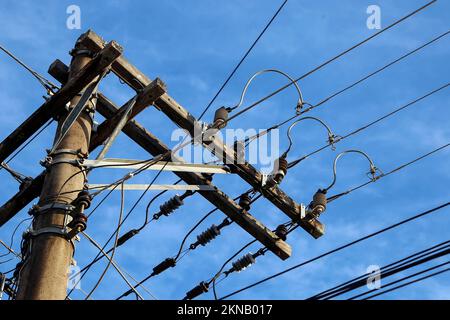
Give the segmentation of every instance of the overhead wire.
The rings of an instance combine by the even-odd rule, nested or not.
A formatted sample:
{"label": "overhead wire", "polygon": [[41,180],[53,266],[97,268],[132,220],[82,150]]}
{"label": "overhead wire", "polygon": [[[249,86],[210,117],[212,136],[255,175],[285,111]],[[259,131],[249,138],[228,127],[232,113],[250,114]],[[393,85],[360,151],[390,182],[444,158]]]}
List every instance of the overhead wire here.
{"label": "overhead wire", "polygon": [[446,202],[427,210],[388,226],[371,233],[367,235],[352,241],[328,251],[324,253],[288,268],[248,285],[234,291],[220,298],[220,300],[226,299],[231,297],[237,294],[250,289],[261,284],[273,279],[277,278],[285,274],[330,255],[337,252],[341,251],[358,243],[362,242],[369,239],[405,224],[438,211],[445,208],[450,205],[450,202]]}
{"label": "overhead wire", "polygon": [[94,292],[98,287],[102,281],[108,270],[110,266],[113,261],[115,254],[118,240],[119,236],[119,231],[121,226],[123,213],[125,204],[124,201],[124,187],[122,182],[121,189],[120,211],[119,215],[117,231],[115,237],[113,249],[111,253],[110,259],[107,264],[104,270],[100,276],[98,280],[86,297],[85,300],[89,299]]}
{"label": "overhead wire", "polygon": [[378,74],[401,61],[425,48],[434,43],[442,39],[450,33],[450,30],[435,37],[429,41],[412,50],[393,60],[379,68],[370,73],[355,81],[343,88],[322,99],[317,103],[302,111],[298,114],[289,117],[281,122],[274,125],[269,128],[258,133],[253,136],[246,138],[244,142],[247,145],[255,139],[259,138],[264,135],[275,129],[277,129],[293,120],[307,112],[328,102],[334,98],[351,89],[361,83]]}
{"label": "overhead wire", "polygon": [[227,78],[202,112],[197,120],[201,120],[201,119],[209,109],[226,86],[239,68],[264,34],[278,15],[287,3],[287,0],[284,0],[278,9],[274,14],[269,21],[249,48],[245,53],[238,63],[234,68]]}
{"label": "overhead wire", "polygon": [[227,124],[235,118],[250,110],[268,99],[289,87],[295,82],[297,82],[303,79],[319,70],[348,53],[368,42],[374,38],[387,31],[404,21],[420,12],[436,2],[438,0],[434,0],[429,2],[392,23],[386,27],[382,29],[377,32],[338,54],[327,60],[318,66],[307,72],[299,77],[293,81],[291,81],[285,85],[274,91],[270,94],[262,98],[249,106],[238,112],[226,120]]}
{"label": "overhead wire", "polygon": [[[372,295],[368,297],[364,298],[364,300],[372,299],[373,298],[380,295],[397,290],[406,286],[422,281],[430,278],[444,273],[450,271],[450,268],[447,268],[436,272],[417,279],[411,281],[392,288]],[[447,264],[450,263],[450,262],[445,263]]]}
{"label": "overhead wire", "polygon": [[450,142],[446,144],[441,146],[429,152],[418,157],[399,166],[398,166],[391,170],[385,173],[383,173],[368,181],[355,187],[349,189],[345,191],[334,195],[329,197],[327,201],[329,203],[341,197],[349,194],[368,185],[377,181],[382,178],[386,177],[401,170],[434,154],[450,146]]}
{"label": "overhead wire", "polygon": [[[365,274],[345,282],[307,298],[307,300],[329,299],[341,294],[350,288],[354,289],[358,287],[358,285],[363,286],[369,277],[375,275],[372,273],[367,273]],[[389,264],[380,268],[380,272],[388,271],[405,265],[406,264],[424,257],[425,256],[436,252],[445,248],[450,247],[450,240],[448,240],[443,242],[421,251],[415,253],[404,258]]]}
{"label": "overhead wire", "polygon": [[415,267],[422,264],[441,257],[450,253],[450,248],[449,241],[444,242],[413,254],[407,257],[394,262],[382,267],[374,273],[367,273],[363,275],[315,295],[305,300],[329,300],[338,297],[367,285],[369,279],[376,277],[386,279],[386,278],[398,273]]}
{"label": "overhead wire", "polygon": [[[333,144],[336,144],[350,137],[359,133],[380,122],[415,104],[439,92],[440,91],[449,87],[450,83],[447,83],[435,89],[399,107],[386,114],[385,114],[362,126],[342,136],[337,137],[334,141]],[[332,144],[327,143],[327,144],[297,159],[292,161],[288,164],[288,168],[292,168],[302,161],[323,150]]]}

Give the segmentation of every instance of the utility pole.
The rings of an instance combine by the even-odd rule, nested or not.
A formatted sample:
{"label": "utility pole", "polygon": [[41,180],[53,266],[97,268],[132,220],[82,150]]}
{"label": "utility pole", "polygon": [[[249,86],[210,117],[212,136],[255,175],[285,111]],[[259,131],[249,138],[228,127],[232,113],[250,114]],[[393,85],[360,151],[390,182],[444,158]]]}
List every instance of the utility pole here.
{"label": "utility pole", "polygon": [[[93,122],[94,104],[90,98],[84,109],[67,132],[53,152],[49,155],[50,163],[48,167],[39,201],[34,214],[28,249],[31,250],[20,272],[18,291],[17,299],[30,300],[57,300],[66,299],[68,274],[74,251],[74,244],[72,239],[68,239],[64,234],[64,228],[71,219],[68,210],[64,209],[64,205],[70,205],[78,197],[79,191],[83,189],[86,181],[83,173],[76,174],[82,169],[73,162],[87,157]],[[77,42],[75,49],[71,52],[73,57],[70,65],[69,80],[74,78],[92,59],[92,54]],[[58,127],[55,138],[55,143],[57,142],[65,116],[58,118]],[[80,93],[70,101],[69,111],[75,107],[80,99]],[[93,81],[97,81],[98,75]],[[62,104],[59,108],[65,108]],[[58,234],[59,229],[62,233]]]}

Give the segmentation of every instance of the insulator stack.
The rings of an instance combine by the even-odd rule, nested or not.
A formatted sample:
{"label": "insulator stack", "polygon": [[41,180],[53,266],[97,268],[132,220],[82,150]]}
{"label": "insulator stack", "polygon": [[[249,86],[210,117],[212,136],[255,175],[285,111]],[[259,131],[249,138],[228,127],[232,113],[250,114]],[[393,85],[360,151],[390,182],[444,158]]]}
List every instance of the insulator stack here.
{"label": "insulator stack", "polygon": [[285,241],[287,238],[288,230],[286,226],[284,225],[280,225],[276,228],[275,233],[281,240]]}
{"label": "insulator stack", "polygon": [[251,198],[249,194],[248,193],[244,193],[246,194],[241,195],[239,201],[239,206],[243,208],[244,210],[249,211],[250,209],[251,202]]}
{"label": "insulator stack", "polygon": [[252,254],[250,253],[248,253],[236,261],[232,263],[233,268],[231,269],[235,272],[239,272],[245,269],[256,262],[256,261]]}
{"label": "insulator stack", "polygon": [[213,224],[213,225],[199,235],[198,234],[197,239],[196,246],[200,245],[204,246],[208,243],[215,239],[216,237],[220,235],[220,230],[217,226]]}
{"label": "insulator stack", "polygon": [[176,195],[160,206],[160,212],[155,214],[154,216],[153,216],[155,220],[159,219],[162,215],[168,216],[176,210],[182,205],[183,205],[183,200],[177,195]]}

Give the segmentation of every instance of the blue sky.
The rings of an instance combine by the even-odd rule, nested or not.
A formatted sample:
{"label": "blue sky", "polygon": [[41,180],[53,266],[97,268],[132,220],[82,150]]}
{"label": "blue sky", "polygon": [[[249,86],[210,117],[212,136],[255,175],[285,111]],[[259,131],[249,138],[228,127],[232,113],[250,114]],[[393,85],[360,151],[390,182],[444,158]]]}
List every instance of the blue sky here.
{"label": "blue sky", "polygon": [[[117,40],[124,48],[126,57],[151,78],[159,77],[167,83],[169,94],[195,115],[199,115],[237,62],[282,1],[110,1],[101,3],[90,1],[2,1],[0,13],[0,42],[45,76],[48,65],[57,58],[69,64],[69,51],[80,34],[90,28],[108,40]],[[408,168],[330,204],[327,211],[320,219],[326,226],[326,234],[316,241],[299,229],[287,239],[293,249],[293,257],[283,262],[269,252],[246,271],[232,275],[218,286],[219,296],[390,224],[447,201],[450,181],[449,150],[444,150]],[[307,72],[327,59],[375,32],[366,28],[366,7],[372,4],[380,5],[382,28],[425,3],[417,0],[375,1],[297,1],[291,0],[219,97],[204,119],[210,121],[216,108],[236,103],[247,79],[257,70],[277,67],[295,77]],[[366,151],[380,168],[386,171],[448,142],[450,137],[449,93],[446,89],[389,119],[337,145],[337,151],[326,150],[290,170],[282,186],[298,203],[308,203],[316,190],[328,184],[332,173],[332,162],[337,152],[354,148]],[[384,265],[448,239],[449,208],[408,224],[235,296],[239,299],[302,299],[364,273],[369,265]],[[448,82],[450,46],[447,37],[309,113],[328,123],[336,134],[342,135]],[[314,103],[407,52],[448,30],[449,2],[441,0],[429,8],[300,82],[305,100]],[[186,205],[169,217],[154,223],[116,252],[118,264],[138,279],[147,275],[153,267],[165,258],[175,254],[183,236],[212,206],[199,195],[186,200]],[[214,242],[187,255],[178,266],[147,282],[146,286],[158,299],[179,299],[200,281],[209,279],[229,256],[250,240],[250,236],[233,224]],[[5,137],[42,103],[43,88],[33,78],[2,54],[0,58],[0,98],[3,114],[0,118],[0,136]],[[266,128],[292,114],[296,97],[294,89],[290,88],[231,123],[232,128]],[[449,273],[379,297],[386,299],[450,299]],[[51,142],[56,128],[52,125],[9,165],[17,170],[33,177],[42,170],[39,164]],[[119,208],[119,193],[115,193],[90,219],[87,232],[102,244],[116,227]],[[305,122],[296,127],[292,159],[322,146],[326,138],[321,127]],[[335,193],[365,181],[366,161],[349,155],[340,162]],[[171,131],[176,128],[162,113],[150,108],[136,117],[150,131],[169,144]],[[288,219],[268,201],[260,200],[252,208],[251,213],[272,229]],[[93,297],[99,299],[115,298],[127,288],[112,267]],[[246,102],[254,101],[284,84],[286,79],[264,75],[251,86]],[[145,159],[149,156],[122,134],[108,154],[112,157]],[[133,92],[110,75],[99,88],[120,106],[131,97]],[[233,198],[250,187],[236,176],[216,177],[214,182]],[[66,29],[66,9],[71,3],[81,7],[81,30]],[[78,245],[75,257],[79,266],[84,266],[97,252],[84,238]],[[15,182],[3,169],[0,173],[4,191],[0,196],[2,204],[18,190]],[[146,203],[153,195],[149,194],[124,226],[124,231],[137,226],[143,221]],[[0,239],[7,241],[17,223],[28,216],[25,209],[0,230]],[[92,175],[91,183],[105,183],[125,172],[104,170]],[[105,266],[100,262],[82,282],[82,288],[88,292]],[[223,220],[224,214],[216,212],[199,228],[199,232]],[[157,183],[170,183],[178,180],[172,173],[164,173]],[[125,197],[128,209],[140,194],[130,191]],[[135,183],[147,183],[154,174],[150,172],[136,178]],[[2,272],[12,268],[16,261],[0,265]],[[74,298],[83,298],[83,293],[75,292]],[[21,239],[17,236],[14,245],[16,250]],[[254,252],[261,246],[257,244],[249,249]],[[167,200],[168,196],[160,198],[157,205]],[[285,148],[288,141],[282,140],[281,145]],[[213,298],[208,292],[202,298]],[[147,299],[152,298],[140,290]],[[279,134],[284,137],[286,128]]]}

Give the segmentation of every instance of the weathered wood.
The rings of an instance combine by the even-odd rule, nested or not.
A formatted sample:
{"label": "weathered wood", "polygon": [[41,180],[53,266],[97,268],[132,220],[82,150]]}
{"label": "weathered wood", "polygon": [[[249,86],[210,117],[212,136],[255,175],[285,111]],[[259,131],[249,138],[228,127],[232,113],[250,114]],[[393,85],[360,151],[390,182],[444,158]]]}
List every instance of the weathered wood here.
{"label": "weathered wood", "polygon": [[[270,230],[253,217],[250,213],[246,212],[237,204],[225,194],[199,174],[184,172],[177,172],[176,174],[187,183],[199,185],[208,184],[214,187],[217,191],[198,191],[201,195],[217,207],[240,226],[283,260],[288,258],[291,254],[291,247],[286,243],[280,239]],[[153,155],[158,155],[166,152],[170,150],[167,146],[149,132],[135,120],[130,120],[122,130],[126,134],[146,151]],[[117,113],[119,109],[108,99],[103,94],[99,93],[97,103],[97,111],[107,119],[113,118]],[[67,78],[68,68],[61,61],[57,60],[50,66],[49,73],[59,81],[64,82]],[[22,191],[30,195],[30,201],[40,193],[30,189]],[[99,139],[95,142],[91,142],[90,150],[94,149],[102,141]]]}
{"label": "weathered wood", "polygon": [[45,172],[43,172],[32,180],[31,179],[30,183],[16,194],[2,206],[0,208],[0,227],[2,226],[16,215],[19,211],[23,209],[40,194],[44,180],[45,176]]}
{"label": "weathered wood", "polygon": [[7,137],[0,143],[0,162],[3,161],[23,143],[29,138],[52,117],[63,111],[66,104],[81,91],[84,87],[95,79],[121,55],[122,49],[116,42],[112,41],[106,45],[90,63],[73,77],[64,87],[52,96]]}
{"label": "weathered wood", "polygon": [[[293,200],[277,186],[268,189],[262,187],[262,174],[250,164],[246,163],[240,164],[226,163],[232,171],[236,173],[256,190],[260,191],[263,195],[290,218],[295,221],[298,221],[300,216],[300,205]],[[175,123],[180,127],[188,131],[193,135],[198,124],[192,115],[171,97],[167,94],[165,94],[153,104],[171,119]],[[136,90],[138,90],[152,81],[122,56],[112,64],[112,71],[131,87]],[[204,146],[220,158],[235,159],[235,153],[233,149],[229,148],[219,139],[215,139],[211,142],[204,142]],[[88,48],[93,51],[99,51],[104,47],[105,41],[91,30],[89,30],[83,36],[81,42]],[[321,237],[324,233],[324,226],[316,219],[304,220],[299,223],[301,227],[315,238]]]}
{"label": "weathered wood", "polygon": [[[137,94],[136,101],[128,117],[128,121],[133,118],[147,107],[155,102],[161,95],[165,93],[166,89],[164,84],[160,79],[156,79],[141,91]],[[110,136],[114,129],[118,124],[122,118],[127,109],[128,105],[131,101],[131,100],[126,103],[116,112],[114,116],[110,117],[99,126],[97,132],[91,140],[91,144],[90,149],[92,150],[98,146],[106,141]]]}

